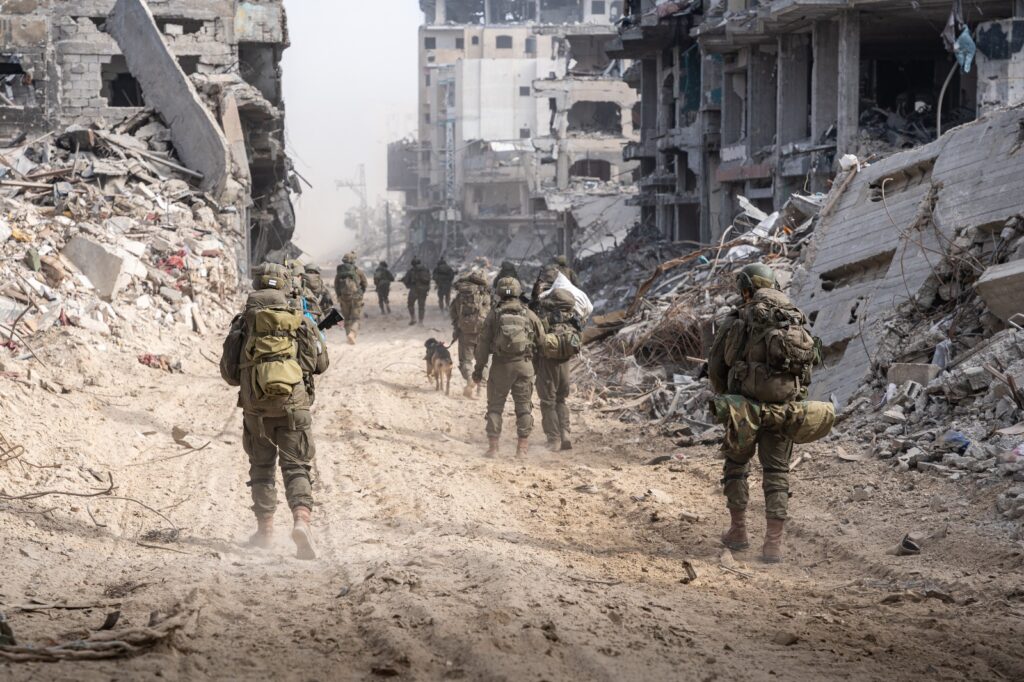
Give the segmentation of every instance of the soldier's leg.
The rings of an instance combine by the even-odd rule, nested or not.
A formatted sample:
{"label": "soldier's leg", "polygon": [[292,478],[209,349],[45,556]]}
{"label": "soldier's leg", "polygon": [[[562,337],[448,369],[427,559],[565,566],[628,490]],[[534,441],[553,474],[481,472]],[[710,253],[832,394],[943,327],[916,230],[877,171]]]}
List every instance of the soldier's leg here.
{"label": "soldier's leg", "polygon": [[252,509],[257,517],[272,517],[277,507],[276,484],[276,450],[270,437],[274,421],[265,419],[263,426],[264,437],[260,437],[261,429],[259,416],[245,415],[243,419],[243,449],[248,456],[250,463],[249,480],[247,484],[250,489],[253,503]]}
{"label": "soldier's leg", "polygon": [[417,295],[414,290],[410,289],[408,293],[407,301],[409,314],[410,314],[410,326],[416,323],[416,312],[415,307],[417,299]]}
{"label": "soldier's leg", "polygon": [[490,379],[487,385],[487,399],[486,432],[489,438],[496,438],[501,435],[502,427],[503,413],[508,396],[512,389],[512,381],[508,371],[508,365],[503,363],[491,366]]}
{"label": "soldier's leg", "polygon": [[358,334],[364,312],[364,300],[361,297],[353,302],[353,322],[351,326],[351,330],[354,334]]}
{"label": "soldier's leg", "polygon": [[534,425],[532,396],[534,391],[535,372],[532,361],[522,361],[524,362],[511,364],[515,372],[511,387],[511,393],[514,401],[517,425],[517,434],[520,439],[528,438],[532,432]]}
{"label": "soldier's leg", "polygon": [[424,319],[425,314],[426,300],[428,296],[428,292],[424,292],[419,296],[418,303],[418,320],[421,325]]}
{"label": "soldier's leg", "polygon": [[762,429],[758,435],[758,454],[763,470],[763,488],[765,499],[766,518],[784,520],[788,517],[788,504],[790,495],[789,470],[793,447],[791,440],[777,433]]}
{"label": "soldier's leg", "polygon": [[315,451],[315,445],[312,438],[312,420],[309,410],[300,410],[294,412],[288,417],[276,421],[281,424],[275,429],[274,440],[280,449],[279,460],[284,482],[286,498],[290,509],[300,507],[313,508],[311,469]]}
{"label": "soldier's leg", "polygon": [[474,352],[475,354],[475,343],[471,343],[461,338],[458,341],[458,351],[459,371],[465,381],[470,383],[475,361]]}
{"label": "soldier's leg", "polygon": [[542,419],[542,428],[550,447],[560,446],[561,432],[556,405],[557,381],[557,363],[543,358],[538,358],[536,364],[536,388]]}
{"label": "soldier's leg", "polygon": [[562,444],[562,449],[571,449],[571,433],[570,412],[567,402],[571,387],[571,374],[568,362],[560,362],[557,366],[555,389],[555,405]]}
{"label": "soldier's leg", "polygon": [[727,451],[726,450],[723,468],[723,491],[727,499],[727,509],[741,511],[746,510],[749,500],[749,489],[748,480],[750,469],[750,457]]}
{"label": "soldier's leg", "polygon": [[386,297],[382,291],[378,289],[377,294],[379,308],[382,315],[386,313],[386,309],[385,305]]}

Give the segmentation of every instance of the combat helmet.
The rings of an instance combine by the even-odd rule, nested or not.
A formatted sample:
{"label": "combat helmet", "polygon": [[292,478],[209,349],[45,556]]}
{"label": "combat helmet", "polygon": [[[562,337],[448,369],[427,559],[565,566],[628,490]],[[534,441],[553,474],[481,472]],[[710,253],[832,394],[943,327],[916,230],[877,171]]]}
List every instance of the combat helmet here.
{"label": "combat helmet", "polygon": [[740,292],[748,291],[752,293],[760,289],[767,288],[778,289],[776,277],[774,271],[767,265],[760,263],[754,263],[745,266],[739,272],[736,277],[737,286]]}
{"label": "combat helmet", "polygon": [[480,286],[487,286],[487,280],[483,271],[479,268],[473,268],[465,278],[467,281]]}
{"label": "combat helmet", "polygon": [[513,299],[518,299],[522,294],[522,287],[520,283],[516,278],[510,277],[502,277],[496,284],[496,291],[498,295],[502,300]]}
{"label": "combat helmet", "polygon": [[321,269],[317,264],[313,263],[309,263],[304,266],[304,272],[312,274],[321,274]]}
{"label": "combat helmet", "polygon": [[275,289],[276,290],[286,291],[290,289],[291,274],[289,270],[281,265],[273,263],[265,263],[253,269],[253,288],[257,290]]}
{"label": "combat helmet", "polygon": [[555,263],[560,266],[564,267],[568,267],[569,263],[568,264],[568,259],[566,255],[558,255],[555,259]]}
{"label": "combat helmet", "polygon": [[345,254],[343,258],[343,263],[352,264],[356,263],[356,256],[355,252],[350,252]]}

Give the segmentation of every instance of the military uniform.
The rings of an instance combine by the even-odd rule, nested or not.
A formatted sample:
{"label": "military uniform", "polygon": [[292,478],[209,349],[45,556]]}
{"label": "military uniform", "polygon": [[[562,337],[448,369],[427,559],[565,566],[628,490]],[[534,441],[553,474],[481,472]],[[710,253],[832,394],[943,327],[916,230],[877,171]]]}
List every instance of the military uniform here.
{"label": "military uniform", "polygon": [[[249,483],[258,528],[250,543],[265,548],[271,543],[274,514],[277,506],[276,468],[281,470],[287,500],[295,521],[292,537],[297,544],[299,558],[316,558],[308,522],[313,505],[311,472],[315,449],[312,433],[311,408],[315,400],[314,376],[324,373],[330,367],[326,345],[312,320],[297,311],[289,300],[292,282],[282,266],[261,266],[256,272],[256,290],[249,295],[244,312],[235,318],[225,342],[220,364],[222,378],[231,385],[239,387],[238,405],[243,409],[243,448],[250,461]],[[263,345],[283,344],[279,349],[261,350]]]}
{"label": "military uniform", "polygon": [[307,302],[306,308],[310,311],[318,324],[328,312],[334,307],[334,302],[330,292],[324,284],[320,268],[314,264],[307,264],[301,277],[301,281],[303,289],[303,296]]}
{"label": "military uniform", "polygon": [[433,279],[435,283],[437,291],[439,306],[442,311],[447,310],[451,302],[451,293],[452,287],[455,277],[455,272],[447,262],[442,258],[436,266],[433,272]]}
{"label": "military uniform", "polygon": [[418,258],[414,258],[409,269],[402,278],[402,282],[408,289],[408,308],[410,315],[410,326],[417,323],[417,309],[418,307],[418,322],[422,325],[424,320],[426,299],[429,293],[431,280],[431,272]]}
{"label": "military uniform", "polygon": [[[810,374],[803,378],[772,371],[769,367],[764,333],[753,327],[752,313],[759,304],[781,309],[793,307],[787,297],[775,287],[774,273],[767,266],[756,264],[744,268],[739,275],[740,287],[744,294],[744,304],[730,313],[719,325],[708,359],[709,382],[716,393],[738,395],[766,406],[781,405],[806,398],[806,385]],[[780,561],[783,525],[788,516],[790,489],[789,468],[793,450],[793,441],[778,430],[759,426],[756,435],[756,447],[741,448],[728,439],[723,447],[725,458],[722,483],[732,519],[729,531],[722,536],[723,543],[734,549],[745,549],[749,544],[746,537],[745,514],[749,499],[748,475],[755,450],[763,471],[762,481],[768,530],[765,538],[764,559],[773,562]]]}
{"label": "military uniform", "polygon": [[365,275],[355,264],[355,254],[350,253],[345,256],[342,264],[338,266],[335,282],[335,291],[338,298],[339,308],[344,320],[344,326],[348,342],[354,345],[363,315],[364,295],[368,287],[368,281]]}
{"label": "military uniform", "polygon": [[[536,384],[542,418],[542,426],[550,449],[572,450],[570,411],[566,402],[571,390],[570,366],[568,360],[557,360],[546,357],[541,353],[537,353],[535,361],[537,377]],[[574,297],[565,290],[559,290],[539,301],[539,315],[546,333],[551,333],[559,324],[572,324],[566,320],[572,319],[575,303]]]}
{"label": "military uniform", "polygon": [[382,314],[391,314],[389,297],[391,283],[395,281],[395,277],[390,271],[386,262],[381,261],[374,273],[374,283],[377,295],[379,307]]}
{"label": "military uniform", "polygon": [[492,283],[492,289],[497,289],[498,283],[501,280],[505,278],[512,278],[519,282],[519,276],[515,265],[510,261],[502,261],[499,271]]}
{"label": "military uniform", "polygon": [[[481,382],[484,372],[492,358],[487,388],[486,432],[489,440],[488,456],[495,456],[502,427],[504,407],[510,393],[514,401],[518,436],[517,455],[526,455],[528,448],[528,440],[534,426],[532,398],[535,376],[533,360],[544,333],[542,324],[535,314],[518,300],[522,292],[517,280],[507,278],[498,282],[498,291],[502,301],[489,314],[484,322],[475,355],[474,381]],[[522,338],[510,346],[516,349],[511,352],[501,348],[509,339],[505,329],[514,329]]]}
{"label": "military uniform", "polygon": [[490,309],[491,298],[487,288],[486,280],[481,272],[474,271],[456,283],[457,293],[449,309],[453,330],[453,336],[458,343],[458,360],[460,373],[467,384],[463,394],[467,397],[473,397],[473,386],[471,380],[475,359],[475,351],[479,341],[480,331]]}

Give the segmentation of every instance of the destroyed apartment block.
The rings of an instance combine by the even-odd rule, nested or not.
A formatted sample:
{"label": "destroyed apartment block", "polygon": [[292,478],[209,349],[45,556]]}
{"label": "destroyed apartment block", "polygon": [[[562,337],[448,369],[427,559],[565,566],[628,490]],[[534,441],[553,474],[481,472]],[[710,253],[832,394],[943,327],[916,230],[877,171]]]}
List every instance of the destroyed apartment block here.
{"label": "destroyed apartment block", "polygon": [[[113,123],[143,115],[148,108],[157,110],[168,129],[159,140],[148,135],[149,152],[161,155],[173,149],[197,183],[227,204],[238,204],[237,216],[246,226],[249,260],[262,260],[268,253],[288,247],[295,221],[290,196],[297,188],[284,147],[280,60],[288,41],[284,7],[279,0],[254,1],[222,0],[200,3],[178,0],[151,2],[22,0],[0,4],[0,147],[11,147],[39,135],[74,124]],[[227,76],[254,88],[267,101],[256,108],[196,94],[196,85]],[[129,125],[125,131],[147,133]]]}
{"label": "destroyed apartment block", "polygon": [[[443,251],[533,262],[579,247],[570,207],[580,208],[595,193],[610,196],[629,184],[635,163],[622,161],[621,146],[635,139],[633,124],[636,96],[620,79],[627,65],[606,55],[604,45],[615,36],[614,22],[621,17],[620,4],[567,1],[532,3],[439,0],[420,2],[426,20],[420,31],[419,128],[416,141],[415,182],[397,173],[390,189],[404,192],[409,239],[407,251],[433,262]],[[618,214],[631,226],[639,214],[636,208]]]}
{"label": "destroyed apartment block", "polygon": [[746,197],[767,214],[779,209],[794,192],[824,192],[844,153],[872,159],[931,142],[942,132],[997,108],[1022,102],[1024,90],[1015,84],[1020,55],[1021,3],[990,1],[963,4],[961,16],[950,17],[954,3],[905,3],[892,0],[824,4],[816,0],[726,1],[720,2],[639,0],[609,50],[612,57],[637,60],[625,78],[640,91],[639,142],[625,147],[625,158],[640,161],[639,198],[645,224],[654,225],[668,240],[717,241],[742,210],[738,197]]}

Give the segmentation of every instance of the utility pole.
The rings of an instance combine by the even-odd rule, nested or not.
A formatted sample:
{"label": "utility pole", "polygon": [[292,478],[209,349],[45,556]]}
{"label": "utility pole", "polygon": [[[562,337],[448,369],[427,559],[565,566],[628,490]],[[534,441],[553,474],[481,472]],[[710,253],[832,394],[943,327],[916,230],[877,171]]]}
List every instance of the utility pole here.
{"label": "utility pole", "polygon": [[365,168],[365,164],[358,165],[358,175],[356,179],[347,181],[343,180],[335,180],[336,189],[347,188],[353,191],[360,200],[360,240],[365,243],[369,234],[369,217],[366,182]]}
{"label": "utility pole", "polygon": [[389,264],[392,262],[392,224],[390,206],[389,202],[385,204],[386,212],[386,257]]}

